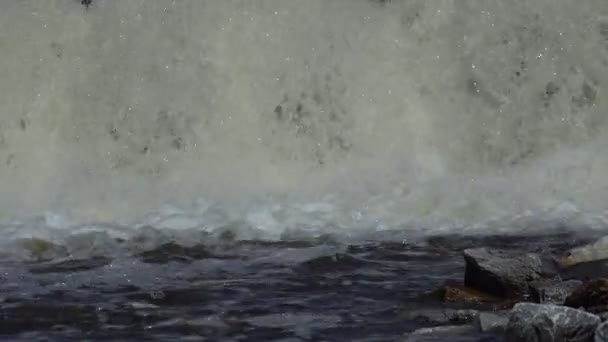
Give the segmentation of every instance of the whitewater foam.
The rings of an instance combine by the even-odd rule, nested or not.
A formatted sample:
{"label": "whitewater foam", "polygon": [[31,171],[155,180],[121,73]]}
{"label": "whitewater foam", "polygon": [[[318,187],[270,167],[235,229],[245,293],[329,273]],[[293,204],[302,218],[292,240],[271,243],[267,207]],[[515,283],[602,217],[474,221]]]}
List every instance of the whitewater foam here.
{"label": "whitewater foam", "polygon": [[355,235],[370,232],[403,231],[414,233],[547,229],[567,225],[576,228],[606,229],[605,204],[608,200],[608,159],[605,155],[608,69],[608,6],[600,0],[577,3],[550,0],[510,3],[502,1],[301,1],[293,0],[239,1],[94,1],[87,11],[74,0],[25,1],[0,3],[0,111],[0,216],[6,238],[40,237],[54,241],[92,228],[125,237],[138,228],[153,226],[161,230],[221,231],[234,229],[245,238],[279,239],[283,237],[326,234]]}

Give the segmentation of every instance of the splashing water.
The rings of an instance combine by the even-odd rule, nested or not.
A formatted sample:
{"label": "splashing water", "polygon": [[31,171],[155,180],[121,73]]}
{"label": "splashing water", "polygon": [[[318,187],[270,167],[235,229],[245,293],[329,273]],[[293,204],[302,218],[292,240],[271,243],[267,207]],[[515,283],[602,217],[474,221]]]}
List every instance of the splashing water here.
{"label": "splashing water", "polygon": [[212,232],[229,230],[241,237],[269,239],[328,234],[351,236],[396,231],[395,239],[417,233],[477,231],[523,231],[560,227],[604,229],[608,226],[604,209],[608,199],[607,115],[608,53],[608,7],[603,0],[576,2],[546,0],[530,2],[478,1],[259,0],[183,1],[96,0],[86,9],[73,0],[36,1],[26,0],[0,3],[0,180],[0,218],[5,239],[33,237],[62,242],[75,232],[99,231],[125,237],[144,226],[166,231]]}

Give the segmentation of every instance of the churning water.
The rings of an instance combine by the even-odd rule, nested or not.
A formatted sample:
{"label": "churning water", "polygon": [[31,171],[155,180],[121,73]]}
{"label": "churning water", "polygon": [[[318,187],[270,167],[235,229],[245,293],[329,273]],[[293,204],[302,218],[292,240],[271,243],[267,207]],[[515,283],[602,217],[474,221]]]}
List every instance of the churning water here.
{"label": "churning water", "polygon": [[33,1],[4,1],[1,10],[0,154],[2,187],[0,215],[6,221],[49,213],[73,222],[141,223],[144,215],[154,213],[161,218],[180,216],[179,227],[210,229],[236,221],[273,238],[290,229],[339,230],[410,229],[479,224],[495,217],[520,215],[528,210],[590,211],[600,215],[608,200],[607,101],[604,95],[608,81],[608,6],[603,0],[514,2],[494,1],[239,1],[94,1],[87,11],[75,0]]}
{"label": "churning water", "polygon": [[124,263],[133,254],[174,243],[171,248],[216,243],[221,240],[306,241],[330,236],[337,241],[383,240],[396,243],[431,234],[488,233],[535,234],[560,230],[608,229],[608,96],[608,3],[604,0],[569,1],[565,0],[506,1],[496,0],[214,0],[93,0],[87,8],[77,0],[7,0],[0,3],[0,240],[3,259],[14,261],[108,258]]}

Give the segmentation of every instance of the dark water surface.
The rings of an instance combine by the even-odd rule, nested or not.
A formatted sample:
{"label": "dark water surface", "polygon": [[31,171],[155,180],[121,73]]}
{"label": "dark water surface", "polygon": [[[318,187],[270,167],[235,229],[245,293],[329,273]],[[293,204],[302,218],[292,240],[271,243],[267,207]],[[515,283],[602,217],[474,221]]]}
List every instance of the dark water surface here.
{"label": "dark water surface", "polygon": [[[366,242],[349,245],[330,240],[278,242],[231,242],[187,247],[172,243],[135,255],[120,255],[82,260],[67,260],[35,263],[3,263],[0,267],[0,296],[1,300],[0,335],[2,340],[21,341],[123,340],[156,341],[388,341],[403,340],[406,333],[434,324],[415,317],[418,310],[440,309],[443,305],[430,293],[448,281],[462,281],[464,268],[461,252],[463,248],[480,245],[523,249],[540,252],[559,253],[586,240],[569,234],[531,237],[479,237],[447,236],[429,238],[418,243]],[[463,336],[466,341],[496,341],[496,336]]]}

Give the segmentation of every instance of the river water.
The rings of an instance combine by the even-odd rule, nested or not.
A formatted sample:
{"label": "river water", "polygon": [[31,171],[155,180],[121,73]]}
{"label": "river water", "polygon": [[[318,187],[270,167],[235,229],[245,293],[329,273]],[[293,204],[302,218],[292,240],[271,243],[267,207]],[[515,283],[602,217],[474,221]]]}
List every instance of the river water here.
{"label": "river water", "polygon": [[448,280],[462,279],[459,250],[439,252],[423,243],[433,236],[534,235],[547,243],[564,232],[600,235],[608,229],[608,157],[604,151],[608,138],[608,4],[603,0],[572,1],[372,0],[180,0],[93,0],[89,4],[76,0],[9,0],[0,3],[0,248],[4,321],[0,325],[6,339],[121,339],[207,336],[208,340],[392,340],[418,326],[399,315],[404,305]]}

